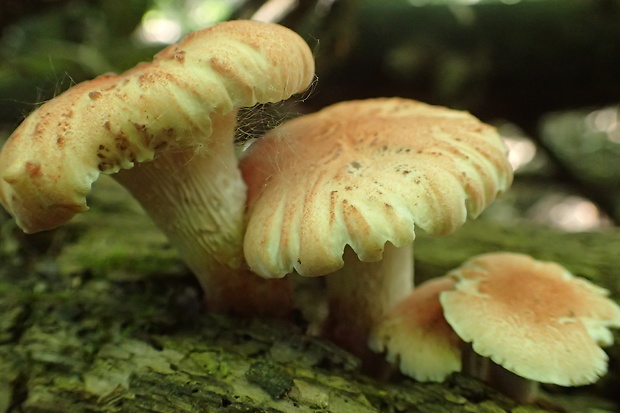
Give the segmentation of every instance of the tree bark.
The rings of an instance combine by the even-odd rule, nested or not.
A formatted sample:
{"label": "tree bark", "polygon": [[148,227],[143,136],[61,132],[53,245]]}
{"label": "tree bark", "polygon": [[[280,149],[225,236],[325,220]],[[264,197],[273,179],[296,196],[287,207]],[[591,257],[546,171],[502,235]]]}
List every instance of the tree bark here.
{"label": "tree bark", "polygon": [[[10,220],[3,220],[0,253],[0,413],[143,412],[406,412],[528,412],[551,411],[551,405],[520,405],[480,383],[461,375],[453,375],[447,382],[436,384],[420,383],[394,374],[390,380],[375,380],[359,373],[359,360],[326,341],[304,334],[305,323],[288,324],[258,319],[237,318],[202,312],[200,287],[147,218],[132,204],[127,208],[125,199],[113,191],[101,196],[94,192],[93,209],[65,228],[33,236],[21,236]],[[416,269],[418,278],[438,276],[474,254],[502,249],[529,253],[540,259],[555,259],[577,273],[611,290],[615,299],[620,293],[620,232],[565,234],[541,228],[476,221],[450,237],[432,238],[420,235],[416,241]],[[595,386],[554,399],[554,405],[585,405],[613,411],[618,378],[618,346],[609,349],[612,371]]]}

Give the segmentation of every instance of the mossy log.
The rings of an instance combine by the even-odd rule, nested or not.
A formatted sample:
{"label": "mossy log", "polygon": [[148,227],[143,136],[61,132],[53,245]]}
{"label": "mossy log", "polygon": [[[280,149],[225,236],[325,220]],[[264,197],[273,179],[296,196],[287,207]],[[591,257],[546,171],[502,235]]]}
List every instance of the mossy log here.
{"label": "mossy log", "polygon": [[[96,207],[65,228],[25,238],[9,219],[4,221],[0,249],[0,413],[135,412],[438,412],[534,412],[551,410],[550,405],[521,405],[470,378],[456,374],[441,384],[418,383],[400,376],[381,381],[360,375],[358,360],[328,342],[304,334],[304,324],[239,318],[202,312],[200,288],[166,242],[134,204],[126,205],[126,198],[113,191],[91,201]],[[431,277],[445,272],[473,254],[496,250],[522,251],[544,259],[554,259],[611,290],[614,299],[620,295],[620,233],[616,231],[582,234],[565,234],[541,228],[478,221],[449,237],[431,239],[422,235],[415,242],[418,277]],[[611,371],[598,385],[563,394],[552,406],[595,407],[602,411],[614,411],[620,356],[617,346],[610,349]]]}

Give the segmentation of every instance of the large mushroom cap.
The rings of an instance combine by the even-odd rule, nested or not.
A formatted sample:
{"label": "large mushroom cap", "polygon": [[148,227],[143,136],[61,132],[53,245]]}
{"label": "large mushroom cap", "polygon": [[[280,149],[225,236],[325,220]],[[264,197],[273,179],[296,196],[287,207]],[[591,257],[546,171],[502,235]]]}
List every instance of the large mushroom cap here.
{"label": "large mushroom cap", "polygon": [[343,266],[342,254],[345,246],[350,245],[362,261],[380,261],[385,243],[389,241],[399,248],[414,240],[414,224],[433,234],[449,234],[465,222],[468,213],[475,217],[504,190],[511,184],[512,172],[506,156],[506,148],[494,128],[481,122],[468,113],[399,98],[384,98],[339,103],[313,114],[299,117],[276,128],[250,147],[240,165],[248,187],[249,218],[244,247],[245,257],[252,270],[265,277],[280,277],[295,270],[303,275],[324,275]]}
{"label": "large mushroom cap", "polygon": [[538,261],[526,255],[511,253],[493,253],[475,257],[449,274],[457,280],[454,290],[443,292],[440,297],[446,319],[461,339],[471,343],[474,351],[522,377],[536,381],[567,386],[588,384],[593,382],[607,370],[607,356],[598,344],[610,345],[613,339],[608,327],[620,327],[620,309],[613,301],[606,297],[607,291],[573,275],[558,264]]}
{"label": "large mushroom cap", "polygon": [[0,154],[0,201],[26,232],[34,232],[59,226],[79,212],[87,209],[85,196],[100,173],[114,173],[123,168],[131,168],[135,163],[153,160],[159,152],[201,145],[201,140],[211,136],[211,114],[224,115],[239,107],[282,100],[306,88],[313,79],[314,69],[312,54],[307,45],[296,33],[279,25],[250,21],[230,21],[189,35],[179,43],[168,47],[156,55],[152,63],[139,65],[120,75],[105,75],[77,85],[41,106],[25,119],[8,140]]}

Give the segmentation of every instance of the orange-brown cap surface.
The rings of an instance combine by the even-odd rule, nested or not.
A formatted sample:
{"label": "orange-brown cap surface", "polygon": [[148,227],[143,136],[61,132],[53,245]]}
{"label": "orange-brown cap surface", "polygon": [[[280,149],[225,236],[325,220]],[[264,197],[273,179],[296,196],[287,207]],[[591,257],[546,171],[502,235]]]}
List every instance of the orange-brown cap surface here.
{"label": "orange-brown cap surface", "polygon": [[134,163],[153,160],[159,152],[202,145],[197,137],[208,138],[211,132],[210,114],[224,115],[239,107],[281,100],[305,89],[314,77],[314,65],[312,55],[306,43],[294,32],[279,25],[249,21],[230,21],[188,35],[179,43],[168,47],[156,55],[152,63],[140,64],[121,75],[105,75],[77,85],[38,108],[16,129],[0,153],[0,201],[27,233],[56,227],[87,208],[85,197],[100,173],[112,173],[133,167]]}
{"label": "orange-brown cap surface", "polygon": [[313,114],[299,117],[276,128],[250,147],[240,165],[248,187],[249,218],[244,247],[245,257],[252,270],[265,277],[280,277],[295,270],[303,275],[324,275],[343,266],[342,256],[345,245],[350,245],[362,261],[380,261],[385,243],[389,241],[399,248],[414,240],[414,224],[435,235],[449,234],[465,222],[467,213],[475,217],[504,190],[510,185],[512,174],[503,143],[494,128],[483,123],[468,113],[399,98],[383,98],[339,103]]}
{"label": "orange-brown cap surface", "polygon": [[442,381],[453,372],[461,371],[461,350],[462,342],[444,318],[443,311],[439,301],[439,295],[444,291],[451,289],[456,281],[449,277],[440,277],[422,283],[403,301],[387,313],[371,333],[369,341],[369,345],[372,350],[378,352],[386,352],[386,359],[392,363],[398,363],[401,372],[420,381]]}
{"label": "orange-brown cap surface", "polygon": [[457,280],[454,290],[442,293],[440,297],[446,319],[461,339],[472,344],[473,350],[518,375],[531,380],[567,386],[581,385],[593,382],[607,370],[607,355],[598,345],[610,345],[613,339],[608,327],[620,327],[620,308],[606,296],[607,291],[583,279],[575,277],[558,264],[539,261],[525,255],[513,253],[492,253],[475,257],[449,274]]}

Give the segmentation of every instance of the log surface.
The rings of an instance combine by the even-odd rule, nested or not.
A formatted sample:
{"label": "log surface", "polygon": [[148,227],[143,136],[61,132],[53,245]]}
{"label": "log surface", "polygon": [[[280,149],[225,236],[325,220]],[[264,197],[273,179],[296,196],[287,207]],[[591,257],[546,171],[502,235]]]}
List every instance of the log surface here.
{"label": "log surface", "polygon": [[[303,334],[304,323],[294,324],[203,313],[199,286],[148,219],[115,188],[94,193],[93,209],[64,229],[23,237],[8,218],[3,220],[0,253],[0,413],[139,412],[520,412],[549,411],[549,406],[520,405],[476,381],[458,374],[441,384],[418,383],[400,376],[381,382],[358,374],[359,361],[326,341]],[[612,291],[612,297],[619,297],[620,263],[620,232],[569,234],[523,225],[501,225],[482,220],[469,224],[451,237],[433,238],[419,235],[416,244],[417,275],[422,278],[443,274],[473,254],[503,249],[530,253],[538,258],[557,260],[579,275],[585,276]],[[617,384],[618,347],[611,347],[612,371],[600,383],[584,391],[564,395],[571,406],[596,404],[602,411],[614,411],[613,390]]]}

